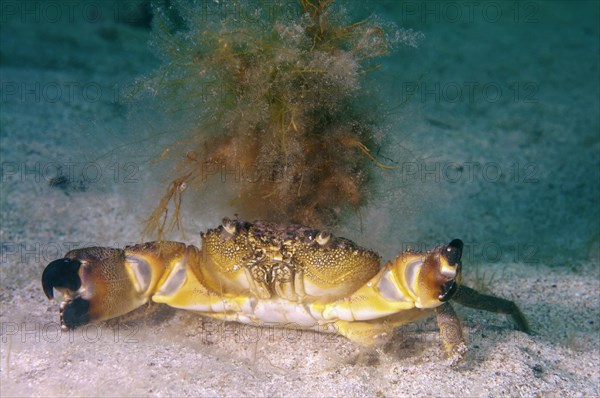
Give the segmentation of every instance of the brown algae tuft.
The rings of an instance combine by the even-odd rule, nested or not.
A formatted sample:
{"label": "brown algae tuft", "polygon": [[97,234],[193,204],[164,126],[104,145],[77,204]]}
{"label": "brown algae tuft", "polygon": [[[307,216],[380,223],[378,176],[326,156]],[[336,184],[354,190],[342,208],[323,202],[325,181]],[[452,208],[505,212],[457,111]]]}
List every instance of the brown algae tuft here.
{"label": "brown algae tuft", "polygon": [[137,95],[150,95],[158,101],[165,118],[171,118],[178,129],[174,142],[163,153],[162,158],[176,158],[178,163],[170,173],[167,190],[148,220],[144,235],[156,233],[162,237],[180,223],[182,198],[191,187],[196,190],[207,183],[207,176],[217,174],[236,184],[217,184],[217,190],[222,189],[235,211],[249,218],[260,218],[278,222],[296,222],[317,227],[335,225],[347,214],[359,211],[367,202],[374,188],[373,173],[388,167],[373,156],[373,150],[385,146],[385,137],[377,128],[383,117],[377,101],[366,87],[368,73],[378,67],[376,59],[386,55],[399,43],[414,46],[423,34],[398,29],[394,25],[380,22],[373,17],[350,23],[346,11],[332,1],[301,1],[291,9],[289,3],[269,3],[269,7],[241,2],[235,4],[236,13],[220,18],[207,16],[206,10],[181,2],[174,6],[154,6],[153,43],[165,60],[162,67],[139,82]]}

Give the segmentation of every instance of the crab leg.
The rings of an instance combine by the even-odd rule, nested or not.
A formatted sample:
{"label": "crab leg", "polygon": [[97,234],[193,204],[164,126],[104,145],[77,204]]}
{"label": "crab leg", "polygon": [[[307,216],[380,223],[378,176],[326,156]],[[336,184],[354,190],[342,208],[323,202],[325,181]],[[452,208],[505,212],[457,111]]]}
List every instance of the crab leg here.
{"label": "crab leg", "polygon": [[491,312],[502,313],[510,315],[516,323],[519,330],[529,334],[531,334],[531,330],[525,317],[519,308],[514,302],[497,297],[480,293],[473,289],[463,285],[458,288],[458,292],[453,297],[453,301],[468,307]]}
{"label": "crab leg", "polygon": [[461,325],[459,319],[449,302],[444,304],[436,308],[435,309],[439,331],[443,346],[451,363],[456,363],[461,359],[467,348],[464,342]]}

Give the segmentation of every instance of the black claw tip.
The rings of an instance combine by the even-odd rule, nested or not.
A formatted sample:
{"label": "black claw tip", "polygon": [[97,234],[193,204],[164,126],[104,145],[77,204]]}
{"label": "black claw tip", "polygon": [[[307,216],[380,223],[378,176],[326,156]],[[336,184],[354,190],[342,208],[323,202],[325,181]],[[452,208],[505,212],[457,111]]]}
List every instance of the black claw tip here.
{"label": "black claw tip", "polygon": [[90,302],[80,297],[78,297],[73,300],[67,303],[63,310],[61,310],[61,325],[65,326],[68,329],[73,329],[79,326],[89,323],[90,319],[88,311],[89,311]]}
{"label": "black claw tip", "polygon": [[72,291],[78,290],[81,286],[81,281],[78,272],[81,265],[81,262],[75,259],[64,258],[62,259],[56,260],[47,265],[42,275],[42,284],[45,295],[51,300],[53,297],[53,287],[66,288]]}
{"label": "black claw tip", "polygon": [[441,291],[439,297],[440,302],[445,302],[449,300],[457,292],[458,288],[458,284],[453,280],[447,282],[442,286]]}
{"label": "black claw tip", "polygon": [[461,259],[463,248],[463,242],[459,239],[454,239],[447,245],[443,253],[449,263],[453,265],[458,263]]}

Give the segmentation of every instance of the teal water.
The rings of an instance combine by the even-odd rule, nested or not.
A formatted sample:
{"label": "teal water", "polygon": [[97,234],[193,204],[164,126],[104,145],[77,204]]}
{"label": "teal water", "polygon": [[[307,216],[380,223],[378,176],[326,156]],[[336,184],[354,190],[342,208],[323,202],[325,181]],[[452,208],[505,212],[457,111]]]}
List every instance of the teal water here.
{"label": "teal water", "polygon": [[[600,159],[598,52],[599,47],[598,2],[447,2],[385,1],[340,3],[335,7],[348,8],[354,20],[374,15],[377,20],[425,34],[417,48],[399,44],[393,54],[380,60],[380,69],[368,77],[363,88],[377,93],[384,107],[379,132],[390,140],[374,150],[382,161],[398,168],[378,175],[379,184],[372,203],[364,210],[362,234],[355,219],[340,228],[344,234],[389,256],[409,245],[424,249],[459,236],[469,247],[470,263],[491,264],[508,261],[575,267],[579,261],[597,260],[600,242]],[[61,252],[49,243],[77,234],[79,221],[66,215],[66,224],[52,218],[52,209],[32,211],[33,198],[52,196],[53,202],[72,207],[74,199],[109,194],[125,197],[129,207],[117,211],[135,216],[139,225],[127,223],[126,231],[138,231],[164,185],[156,176],[165,174],[165,167],[150,164],[170,141],[155,133],[164,122],[162,110],[131,103],[124,93],[137,80],[163,63],[150,44],[152,11],[147,2],[26,2],[7,1],[2,4],[0,64],[2,75],[0,130],[2,169],[2,240],[5,254],[11,255],[29,242]],[[208,25],[223,17],[250,18],[238,9],[201,1]],[[220,221],[221,213],[235,210],[217,208],[186,224],[191,233]],[[139,237],[127,238],[108,229],[101,244],[124,243]],[[169,118],[170,130],[186,123]],[[40,252],[39,268],[52,255]],[[70,181],[54,180],[65,173]],[[284,8],[293,14],[295,3]],[[177,20],[177,8],[169,9]]]}

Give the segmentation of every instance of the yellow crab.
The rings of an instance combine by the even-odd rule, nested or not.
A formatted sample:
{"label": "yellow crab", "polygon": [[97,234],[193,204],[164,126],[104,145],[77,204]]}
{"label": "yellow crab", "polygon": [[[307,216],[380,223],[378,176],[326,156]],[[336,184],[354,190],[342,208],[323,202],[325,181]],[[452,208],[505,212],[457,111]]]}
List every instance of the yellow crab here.
{"label": "yellow crab", "polygon": [[527,321],[514,302],[483,294],[460,284],[463,242],[457,239],[426,252],[406,251],[381,267],[378,254],[327,232],[298,225],[285,226],[264,221],[248,222],[224,219],[222,225],[202,235],[202,250],[182,243],[165,241],[145,243],[120,249],[93,247],[69,251],[63,259],[51,262],[42,273],[43,290],[48,298],[53,298],[53,288],[64,294],[60,307],[60,323],[65,330],[90,322],[118,317],[142,305],[150,300],[215,318],[257,325],[293,325],[297,328],[337,333],[363,345],[372,345],[401,325],[435,313],[444,347],[452,363],[457,362],[466,351],[460,323],[450,303],[450,299],[469,307],[511,315],[519,330],[529,333]]}

